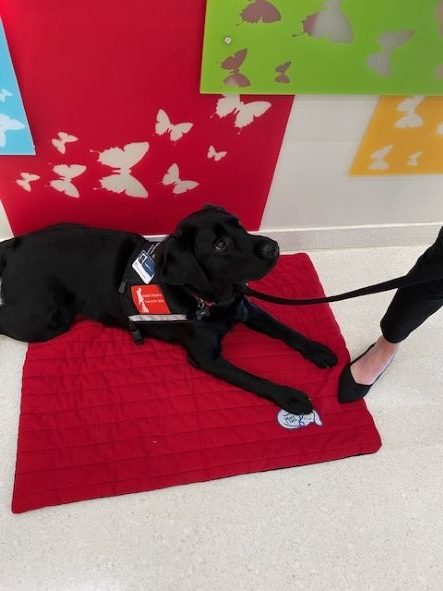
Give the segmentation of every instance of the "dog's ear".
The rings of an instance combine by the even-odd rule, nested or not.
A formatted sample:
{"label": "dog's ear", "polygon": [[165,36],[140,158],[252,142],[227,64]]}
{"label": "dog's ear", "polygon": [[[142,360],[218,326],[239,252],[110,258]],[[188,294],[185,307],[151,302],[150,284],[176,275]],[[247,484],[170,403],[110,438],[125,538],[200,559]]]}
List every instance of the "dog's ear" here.
{"label": "dog's ear", "polygon": [[204,205],[204,209],[209,209],[225,213],[229,213],[226,209],[221,206],[207,203],[209,204],[207,204]]}
{"label": "dog's ear", "polygon": [[161,281],[173,285],[186,285],[203,293],[210,291],[211,285],[209,280],[193,253],[192,248],[186,241],[176,236],[172,235],[166,239],[159,262],[159,276]]}

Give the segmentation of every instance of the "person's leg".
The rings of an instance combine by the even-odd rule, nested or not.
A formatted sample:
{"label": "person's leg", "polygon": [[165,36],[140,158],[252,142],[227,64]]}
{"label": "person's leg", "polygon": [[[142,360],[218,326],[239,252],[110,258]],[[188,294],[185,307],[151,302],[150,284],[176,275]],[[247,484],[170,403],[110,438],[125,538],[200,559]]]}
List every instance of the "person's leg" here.
{"label": "person's leg", "polygon": [[372,386],[377,379],[389,366],[400,347],[400,343],[392,343],[386,340],[382,335],[375,343],[373,347],[364,354],[361,358],[357,360],[349,367],[354,381],[358,384]]}
{"label": "person's leg", "polygon": [[[370,349],[346,368],[342,375],[340,386],[339,396],[340,402],[349,402],[363,397],[369,390],[371,386],[390,364],[403,341],[430,316],[443,306],[443,279],[398,290],[381,322],[382,335]],[[435,243],[420,257],[409,273],[410,274],[429,265],[441,263],[443,269],[443,227]]]}

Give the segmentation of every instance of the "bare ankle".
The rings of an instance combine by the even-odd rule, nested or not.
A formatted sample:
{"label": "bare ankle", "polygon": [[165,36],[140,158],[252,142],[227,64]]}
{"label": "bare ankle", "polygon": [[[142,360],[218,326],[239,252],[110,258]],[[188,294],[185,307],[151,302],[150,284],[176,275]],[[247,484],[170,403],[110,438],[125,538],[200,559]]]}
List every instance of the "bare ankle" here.
{"label": "bare ankle", "polygon": [[352,365],[351,369],[351,373],[356,383],[364,385],[372,385],[375,381],[385,370],[389,366],[395,355],[400,347],[400,343],[391,343],[382,336],[376,341],[375,345],[366,352],[361,358],[356,360]]}
{"label": "bare ankle", "polygon": [[395,355],[398,351],[400,348],[401,343],[393,343],[387,340],[386,340],[384,336],[380,336],[376,344],[377,348],[387,355]]}

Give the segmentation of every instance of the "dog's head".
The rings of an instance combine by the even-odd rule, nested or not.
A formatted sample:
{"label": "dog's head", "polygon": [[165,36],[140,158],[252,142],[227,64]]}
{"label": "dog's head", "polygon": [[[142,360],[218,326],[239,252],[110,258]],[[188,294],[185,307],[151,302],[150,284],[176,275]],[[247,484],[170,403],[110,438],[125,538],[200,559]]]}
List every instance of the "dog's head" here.
{"label": "dog's head", "polygon": [[279,254],[278,244],[267,237],[250,235],[241,225],[238,218],[219,207],[208,206],[190,215],[179,223],[174,233],[165,240],[158,262],[159,277],[162,282],[172,285],[181,285],[201,296],[218,304],[226,304],[232,301],[240,286],[251,280],[259,279],[266,275],[277,262]]}

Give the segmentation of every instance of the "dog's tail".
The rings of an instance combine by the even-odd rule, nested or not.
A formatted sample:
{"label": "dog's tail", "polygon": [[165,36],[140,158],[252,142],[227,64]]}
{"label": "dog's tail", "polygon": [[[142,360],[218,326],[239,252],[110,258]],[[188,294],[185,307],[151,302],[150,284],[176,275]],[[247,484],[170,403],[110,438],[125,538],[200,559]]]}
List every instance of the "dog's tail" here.
{"label": "dog's tail", "polygon": [[11,238],[0,243],[0,277],[7,263],[7,258],[10,251],[16,247],[18,238]]}

